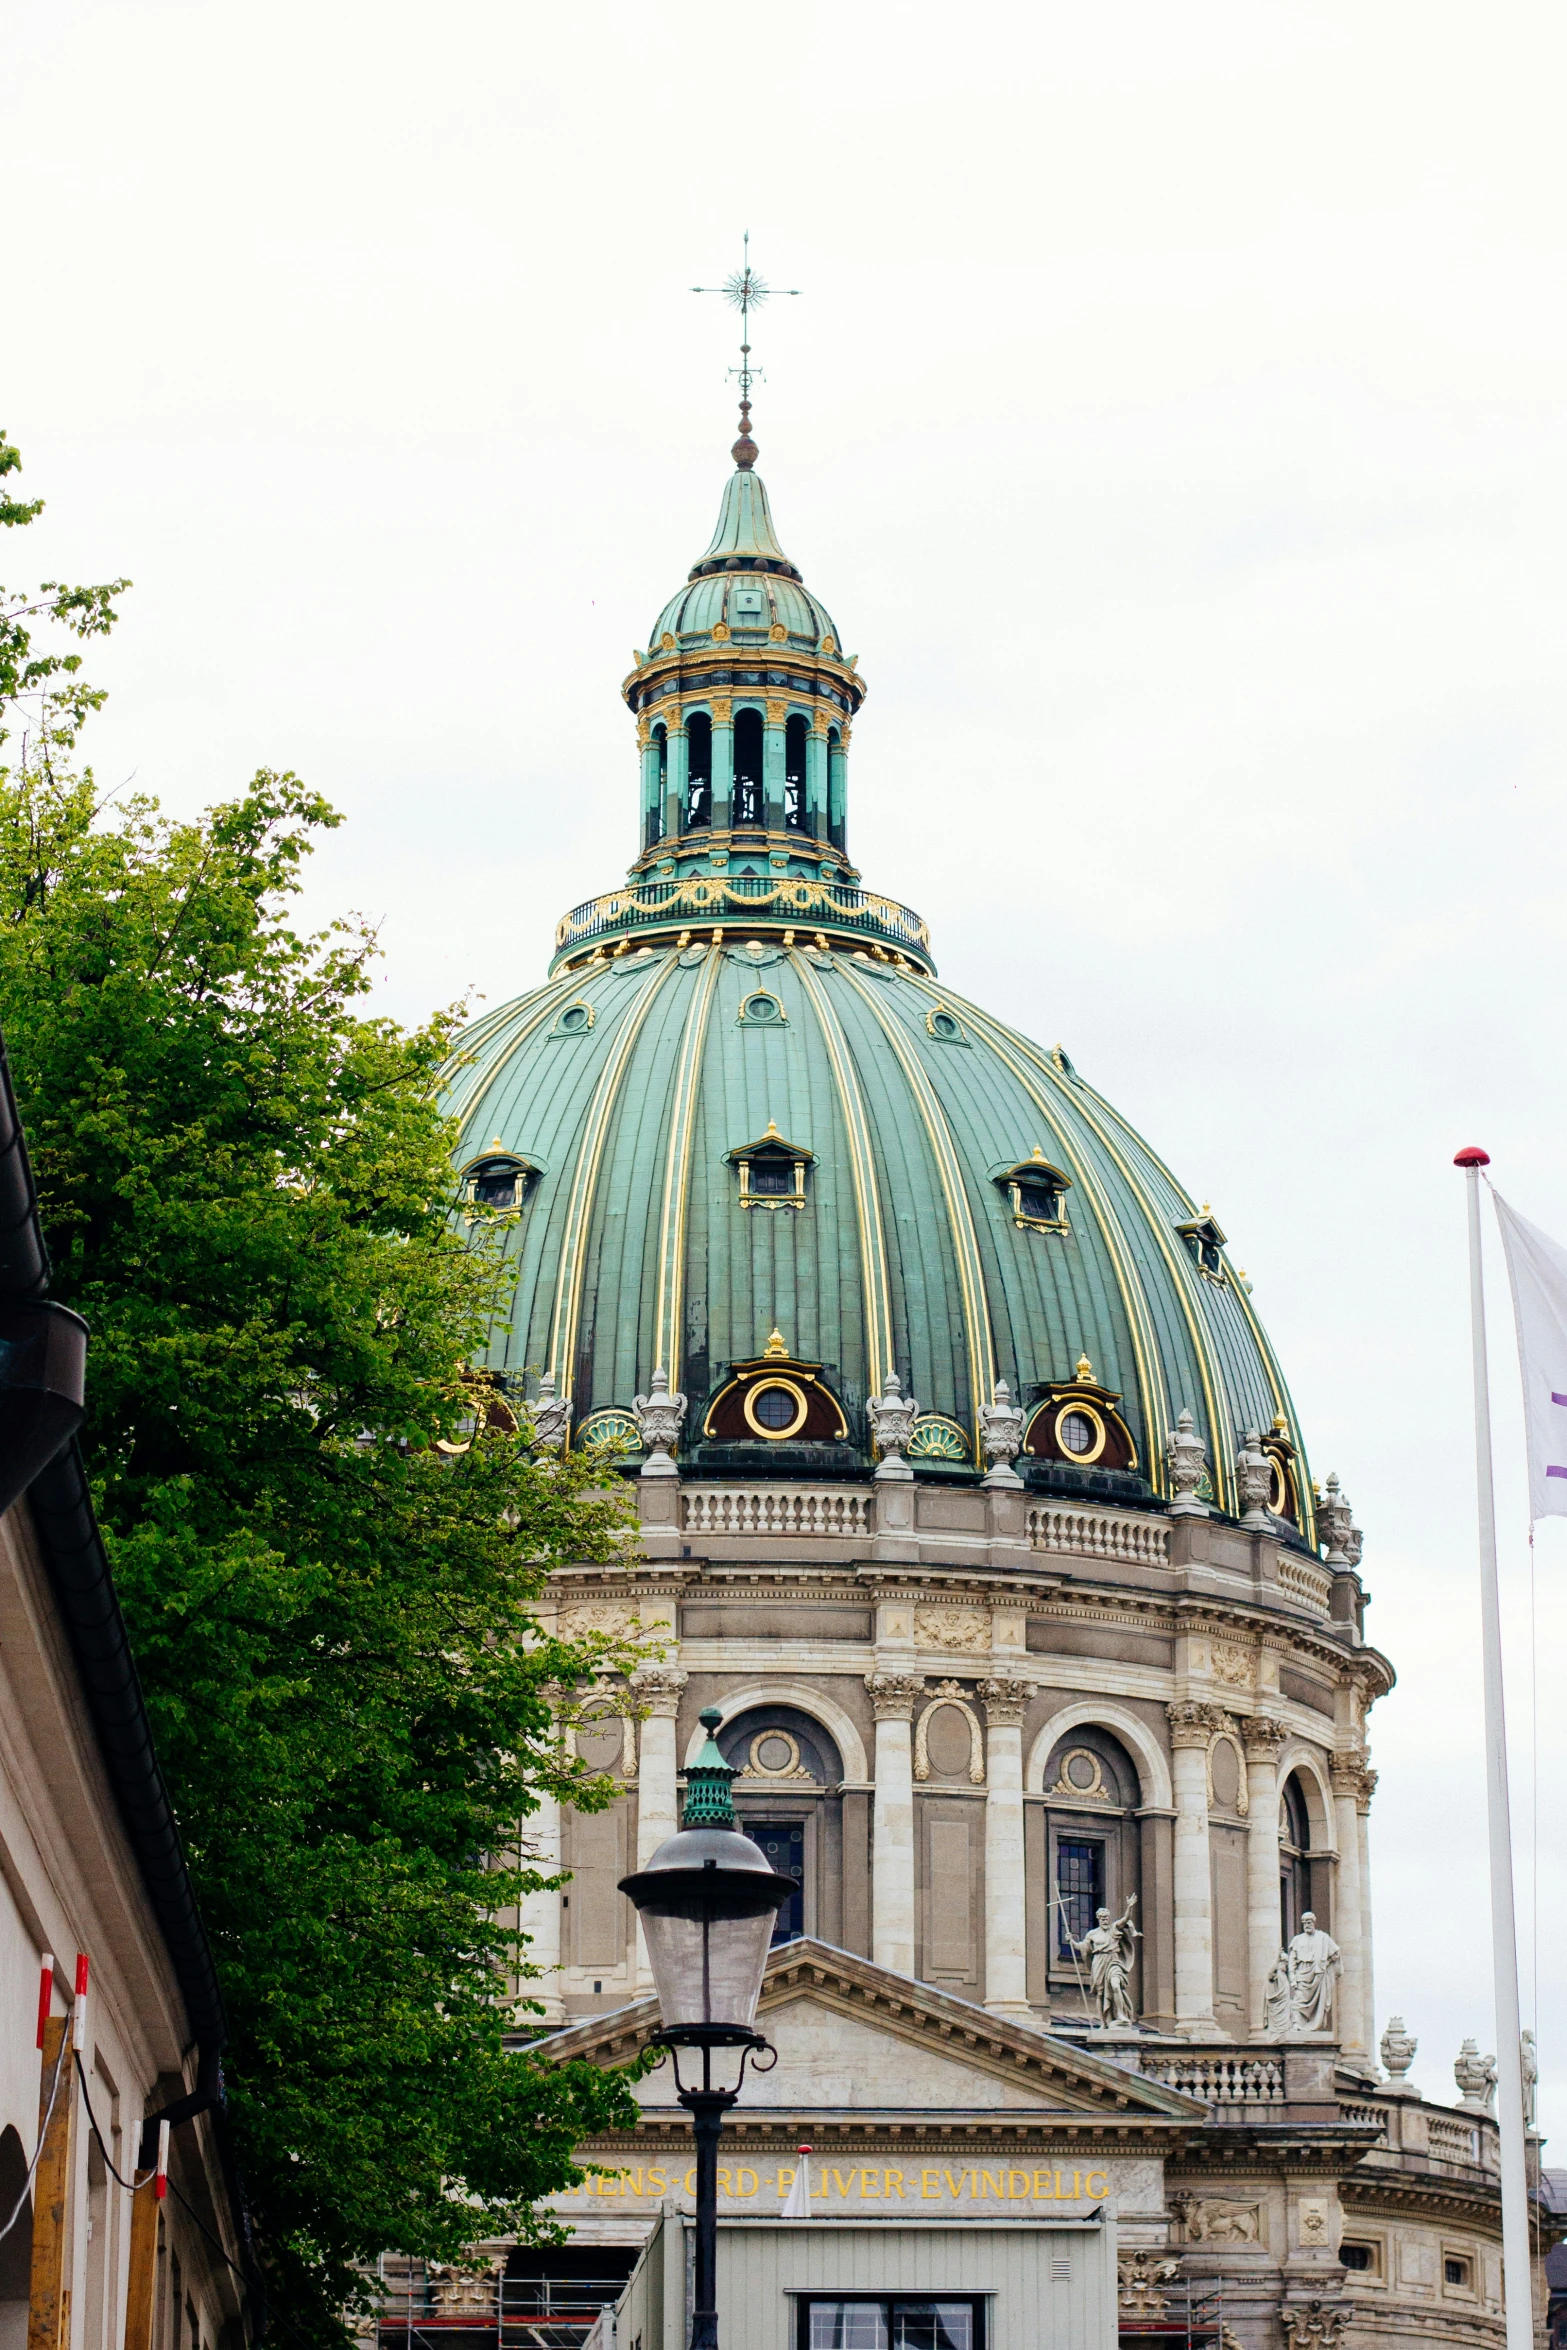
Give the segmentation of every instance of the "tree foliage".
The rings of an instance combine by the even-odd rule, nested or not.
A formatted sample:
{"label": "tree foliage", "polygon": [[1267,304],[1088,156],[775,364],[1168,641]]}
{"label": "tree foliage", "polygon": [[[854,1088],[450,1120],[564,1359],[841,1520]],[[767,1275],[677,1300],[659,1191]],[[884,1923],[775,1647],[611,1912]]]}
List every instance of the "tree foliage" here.
{"label": "tree foliage", "polygon": [[[550,2067],[503,2046],[520,1969],[517,1903],[542,1878],[528,1864],[525,1823],[546,1788],[591,1806],[608,1793],[565,1757],[548,1697],[627,1656],[541,1637],[530,1608],[554,1562],[612,1556],[627,1527],[599,1463],[535,1461],[520,1437],[477,1422],[471,1362],[500,1312],[504,1215],[454,1211],[450,1131],[435,1102],[455,1016],[408,1031],[363,1009],[375,941],[354,922],[306,936],[290,921],[304,858],[334,813],[291,775],[266,773],[197,822],[175,822],[145,798],[106,808],[62,760],[93,697],[65,656],[32,645],[39,615],[81,635],[110,625],[116,586],[2,599],[0,721],[33,696],[17,765],[0,769],[0,1015],[31,1147],[58,1295],[90,1323],[88,1466],[229,2011],[228,2106],[272,2293],[295,2333],[330,2338],[355,2267],[384,2249],[449,2259],[482,2235],[528,2226],[536,2199],[574,2178],[572,2144],[628,2109],[625,2079],[584,2065]],[[37,510],[6,498],[3,519],[27,522]]]}

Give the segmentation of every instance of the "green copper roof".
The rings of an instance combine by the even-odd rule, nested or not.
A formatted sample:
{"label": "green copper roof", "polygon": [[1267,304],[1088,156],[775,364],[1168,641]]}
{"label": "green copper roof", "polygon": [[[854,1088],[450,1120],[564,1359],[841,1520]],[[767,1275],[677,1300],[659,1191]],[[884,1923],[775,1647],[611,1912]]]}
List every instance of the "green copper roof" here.
{"label": "green copper roof", "polygon": [[[789,640],[802,648],[818,649],[826,636],[836,638],[833,621],[823,605],[795,580],[776,573],[718,572],[694,577],[669,601],[655,622],[649,644],[656,649],[666,631],[679,641],[689,638],[708,639],[716,622],[726,622],[739,649],[767,642],[772,625],[783,625]],[[736,591],[750,591],[754,603],[748,610],[736,607]]]}
{"label": "green copper roof", "polygon": [[[1039,1047],[926,975],[854,952],[735,938],[641,949],[560,976],[473,1025],[449,1074],[447,1104],[461,1121],[460,1166],[504,1148],[535,1171],[510,1243],[515,1269],[514,1324],[494,1342],[491,1367],[529,1380],[551,1372],[579,1427],[591,1412],[627,1410],[661,1363],[690,1400],[680,1465],[703,1473],[705,1416],[736,1365],[760,1357],[776,1327],[793,1359],[815,1364],[849,1420],[846,1467],[870,1465],[865,1399],[894,1371],[925,1412],[950,1424],[974,1474],[978,1415],[999,1376],[1025,1401],[1090,1357],[1095,1380],[1115,1392],[1136,1445],[1138,1491],[1163,1494],[1165,1438],[1184,1406],[1207,1441],[1217,1503],[1235,1511],[1233,1459],[1243,1432],[1282,1423],[1302,1450],[1290,1397],[1240,1276],[1226,1256],[1205,1272],[1179,1231],[1200,1209],[1136,1132],[1055,1052]],[[770,1129],[810,1156],[803,1207],[741,1207],[734,1158]],[[1019,1223],[1005,1176],[1038,1154],[1069,1178],[1064,1231]]]}
{"label": "green copper roof", "polygon": [[764,482],[754,471],[738,467],[726,484],[718,520],[710,544],[693,569],[691,577],[735,558],[782,568],[798,576],[777,539]]}
{"label": "green copper roof", "polygon": [[686,1773],[687,1791],[682,1820],[683,1828],[714,1827],[736,1827],[731,1791],[735,1770],[726,1763],[714,1736],[724,1717],[718,1707],[703,1708],[698,1718],[707,1732],[705,1743]]}

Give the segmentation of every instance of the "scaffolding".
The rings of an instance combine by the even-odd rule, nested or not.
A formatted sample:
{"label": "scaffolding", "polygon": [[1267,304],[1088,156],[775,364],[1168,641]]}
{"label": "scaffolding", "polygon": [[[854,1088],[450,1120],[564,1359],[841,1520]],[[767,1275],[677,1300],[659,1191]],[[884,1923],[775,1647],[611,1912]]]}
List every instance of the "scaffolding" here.
{"label": "scaffolding", "polygon": [[[625,2287],[627,2270],[611,2275],[565,2275],[510,2276],[497,2269],[466,2271],[385,2257],[378,2263],[379,2306],[374,2323],[379,2350],[580,2350],[604,2308],[615,2304]],[[610,2257],[603,2265],[612,2266],[615,2247],[603,2247]]]}

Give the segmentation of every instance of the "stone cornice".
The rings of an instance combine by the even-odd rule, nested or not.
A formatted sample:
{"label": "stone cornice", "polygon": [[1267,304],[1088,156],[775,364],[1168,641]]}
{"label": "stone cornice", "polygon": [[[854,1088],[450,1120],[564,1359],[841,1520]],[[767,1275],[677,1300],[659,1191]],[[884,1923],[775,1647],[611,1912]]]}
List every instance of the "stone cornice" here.
{"label": "stone cornice", "polygon": [[1027,1607],[1047,1620],[1125,1622],[1166,1634],[1204,1630],[1253,1642],[1278,1655],[1306,1659],[1330,1670],[1334,1683],[1359,1682],[1369,1701],[1394,1686],[1393,1669],[1375,1649],[1349,1650],[1305,1622],[1281,1620],[1257,1602],[1110,1584],[1021,1566],[1002,1570],[956,1566],[916,1566],[857,1560],[728,1564],[681,1561],[679,1568],[641,1561],[557,1568],[551,1578],[551,1589],[660,1591],[682,1598],[699,1589],[803,1587],[825,1596],[935,1601],[971,1599],[1011,1608]]}

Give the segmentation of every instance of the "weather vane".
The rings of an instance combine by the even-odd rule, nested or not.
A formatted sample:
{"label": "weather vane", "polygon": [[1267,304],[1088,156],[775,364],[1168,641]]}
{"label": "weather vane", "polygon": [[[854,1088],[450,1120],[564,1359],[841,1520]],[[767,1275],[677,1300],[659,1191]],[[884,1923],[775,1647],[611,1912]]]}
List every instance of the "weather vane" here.
{"label": "weather vane", "polygon": [[749,229],[744,232],[742,265],[720,286],[691,288],[697,292],[722,294],[740,313],[742,334],[740,367],[728,369],[730,376],[738,379],[740,394],[740,437],[733,450],[738,465],[749,470],[758,452],[750,432],[751,388],[754,380],[765,380],[762,370],[751,368],[750,314],[774,293],[797,297],[803,289],[771,287],[752,267],[749,260]]}

